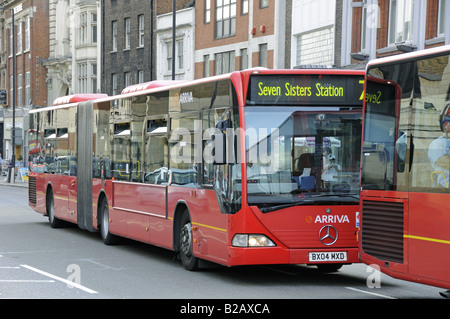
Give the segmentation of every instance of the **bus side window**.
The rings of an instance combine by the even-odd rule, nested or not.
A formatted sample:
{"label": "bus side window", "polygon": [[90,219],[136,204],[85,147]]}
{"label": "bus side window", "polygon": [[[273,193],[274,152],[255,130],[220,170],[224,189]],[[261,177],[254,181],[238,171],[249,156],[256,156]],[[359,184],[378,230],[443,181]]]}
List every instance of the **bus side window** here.
{"label": "bus side window", "polygon": [[155,184],[163,184],[168,183],[168,177],[169,179],[168,170],[168,142],[166,134],[156,134],[148,134],[146,138],[145,147],[145,165],[143,169],[144,171],[144,183]]}

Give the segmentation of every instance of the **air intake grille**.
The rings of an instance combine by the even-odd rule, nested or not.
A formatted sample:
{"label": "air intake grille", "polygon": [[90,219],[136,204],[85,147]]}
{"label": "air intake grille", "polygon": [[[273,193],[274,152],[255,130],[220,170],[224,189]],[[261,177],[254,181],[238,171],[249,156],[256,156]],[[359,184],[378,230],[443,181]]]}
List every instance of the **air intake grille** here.
{"label": "air intake grille", "polygon": [[31,204],[36,205],[37,202],[36,197],[36,177],[31,177],[30,175],[29,180],[29,188],[28,186],[29,201]]}
{"label": "air intake grille", "polygon": [[403,263],[403,228],[404,220],[403,203],[394,202],[372,201],[364,200],[362,211],[362,248],[364,252],[377,258],[383,260]]}

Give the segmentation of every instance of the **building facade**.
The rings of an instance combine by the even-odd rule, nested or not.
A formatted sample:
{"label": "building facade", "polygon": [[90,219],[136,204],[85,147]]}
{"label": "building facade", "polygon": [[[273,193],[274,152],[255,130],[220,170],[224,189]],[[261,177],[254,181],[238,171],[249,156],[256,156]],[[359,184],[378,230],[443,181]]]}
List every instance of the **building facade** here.
{"label": "building facade", "polygon": [[[25,163],[27,151],[28,111],[34,107],[46,106],[48,101],[46,77],[47,77],[47,70],[41,62],[49,57],[49,1],[45,0],[37,2],[30,0],[4,0],[0,4],[3,9],[4,19],[2,27],[2,61],[5,57],[6,70],[0,68],[0,82],[8,91],[8,104],[3,110],[3,158],[9,160],[13,153],[13,145],[15,145],[14,153],[17,162]],[[14,133],[11,131],[14,126]],[[13,66],[15,61],[15,69]]]}
{"label": "building facade", "polygon": [[[157,15],[156,32],[157,35],[156,40],[156,80],[193,80],[195,76],[194,71],[194,59],[193,55],[195,43],[195,7],[188,7],[177,11],[176,10],[175,19],[176,26],[175,31],[175,53],[174,55],[172,46],[173,40],[173,16],[172,12]],[[174,64],[176,69],[172,70]]]}
{"label": "building facade", "polygon": [[293,0],[291,18],[292,22],[291,47],[291,66],[316,65],[363,69],[368,61],[380,57],[393,55],[414,50],[419,50],[440,45],[450,44],[450,5],[447,0],[426,0],[422,1],[406,0],[357,0],[353,1],[337,0],[333,1],[319,0]]}
{"label": "building facade", "polygon": [[343,27],[343,35],[342,39],[343,47],[343,65],[365,64],[370,60],[380,57],[386,56],[443,45],[450,44],[450,4],[448,0],[430,0],[424,1],[402,0],[359,0],[348,2],[344,1],[343,10],[345,17]]}
{"label": "building facade", "polygon": [[[450,5],[448,0],[333,0],[176,0],[175,55],[172,50],[173,1],[167,0],[40,0],[0,0],[0,60],[0,89],[6,89],[9,97],[7,105],[0,107],[0,152],[5,160],[12,155],[12,129],[14,121],[15,153],[21,159],[26,152],[27,115],[29,109],[50,105],[56,97],[78,93],[96,93],[119,94],[126,86],[158,79],[179,79],[190,80],[255,67],[280,68],[309,67],[313,66],[363,69],[368,61],[380,57],[442,45],[450,44]],[[15,114],[13,122],[12,103],[13,83],[15,83]],[[12,12],[14,12],[15,32],[13,37],[11,32]],[[17,69],[13,73],[13,59]],[[176,69],[172,73],[173,61]]]}
{"label": "building facade", "polygon": [[48,71],[47,81],[48,85],[49,105],[58,97],[71,94],[84,93],[96,93],[100,91],[101,54],[100,49],[101,29],[99,26],[101,23],[100,4],[100,0],[86,0],[82,1],[76,0],[49,0],[49,58],[43,62]]}
{"label": "building facade", "polygon": [[260,0],[232,0],[228,1],[212,0],[196,1],[195,28],[195,78],[199,78],[255,67],[280,68],[290,68],[286,61],[286,32],[290,26],[290,19],[285,19],[288,15],[286,8],[290,8],[290,1],[282,0],[278,1]]}
{"label": "building facade", "polygon": [[[172,1],[166,0],[149,0],[145,1],[133,0],[101,0],[102,16],[102,65],[102,92],[111,95],[119,94],[127,86],[150,81],[156,79],[158,62],[157,58],[156,33],[156,16],[167,13],[172,11]],[[184,9],[193,5],[194,1],[180,0],[176,2],[176,10]],[[157,30],[164,30],[170,26],[159,25]]]}

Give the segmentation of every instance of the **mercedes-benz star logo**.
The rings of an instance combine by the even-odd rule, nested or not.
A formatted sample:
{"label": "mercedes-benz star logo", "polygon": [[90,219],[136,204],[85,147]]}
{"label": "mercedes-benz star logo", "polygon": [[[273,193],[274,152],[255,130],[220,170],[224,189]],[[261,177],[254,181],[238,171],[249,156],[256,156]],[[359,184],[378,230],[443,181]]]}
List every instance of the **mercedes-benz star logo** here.
{"label": "mercedes-benz star logo", "polygon": [[335,227],[334,227],[330,225],[327,225],[322,227],[319,231],[319,239],[322,243],[323,244],[329,246],[333,244],[337,241],[338,237],[338,233]]}

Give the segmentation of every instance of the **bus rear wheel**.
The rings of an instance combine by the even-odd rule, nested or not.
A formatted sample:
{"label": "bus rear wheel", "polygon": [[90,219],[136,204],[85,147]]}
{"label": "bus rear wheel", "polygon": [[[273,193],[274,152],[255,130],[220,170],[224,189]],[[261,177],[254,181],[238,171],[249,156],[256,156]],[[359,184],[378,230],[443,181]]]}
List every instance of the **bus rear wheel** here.
{"label": "bus rear wheel", "polygon": [[192,227],[190,217],[188,211],[185,211],[182,216],[181,221],[179,232],[179,252],[181,261],[185,269],[188,270],[193,271],[198,269],[198,258],[194,256],[193,252],[193,248]]}
{"label": "bus rear wheel", "polygon": [[101,200],[100,211],[100,231],[101,237],[103,241],[106,245],[113,245],[117,243],[118,241],[118,237],[110,233],[109,228],[109,207],[106,199]]}

